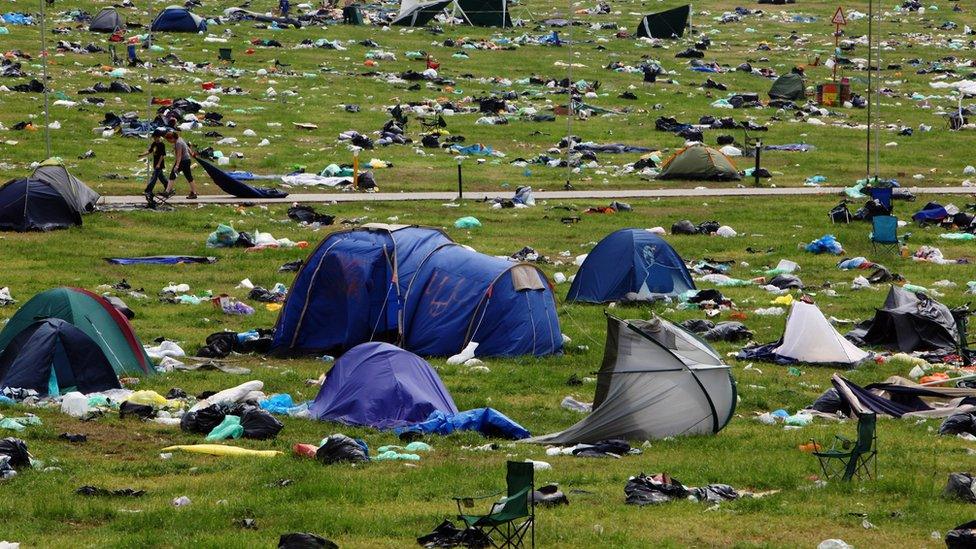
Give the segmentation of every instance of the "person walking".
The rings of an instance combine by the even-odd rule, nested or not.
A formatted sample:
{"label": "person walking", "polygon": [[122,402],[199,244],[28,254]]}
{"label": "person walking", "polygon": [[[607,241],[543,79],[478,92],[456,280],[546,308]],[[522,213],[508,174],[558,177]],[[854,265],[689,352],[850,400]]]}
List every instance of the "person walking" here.
{"label": "person walking", "polygon": [[167,185],[167,180],[165,174],[165,165],[166,147],[162,140],[165,130],[157,127],[152,133],[151,142],[147,151],[139,156],[141,158],[151,156],[150,178],[144,192],[149,209],[156,209],[156,204],[153,191],[157,182],[161,184],[165,189]]}
{"label": "person walking", "polygon": [[173,188],[178,173],[182,173],[186,179],[190,188],[190,192],[186,198],[192,200],[198,197],[194,180],[191,169],[191,160],[194,155],[191,151],[186,141],[175,131],[170,131],[166,137],[167,141],[173,146],[174,154],[174,165],[169,175],[169,182],[166,192],[167,197],[174,194]]}

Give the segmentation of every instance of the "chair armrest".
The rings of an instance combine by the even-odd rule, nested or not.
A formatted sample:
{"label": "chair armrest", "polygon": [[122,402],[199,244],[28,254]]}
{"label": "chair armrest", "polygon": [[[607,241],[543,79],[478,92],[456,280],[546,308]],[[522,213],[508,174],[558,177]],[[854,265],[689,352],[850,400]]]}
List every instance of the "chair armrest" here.
{"label": "chair armrest", "polygon": [[496,497],[505,492],[501,491],[496,491],[496,492],[488,494],[477,496],[452,496],[452,500],[466,500],[464,499],[478,500]]}

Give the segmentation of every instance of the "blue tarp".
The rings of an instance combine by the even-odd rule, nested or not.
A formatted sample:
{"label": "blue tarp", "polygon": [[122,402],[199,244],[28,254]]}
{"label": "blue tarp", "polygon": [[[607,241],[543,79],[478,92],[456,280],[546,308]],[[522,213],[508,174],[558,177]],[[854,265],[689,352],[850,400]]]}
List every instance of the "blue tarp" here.
{"label": "blue tarp", "polygon": [[568,301],[599,303],[621,300],[629,293],[645,298],[653,294],[676,296],[696,287],[681,257],[663,238],[646,230],[629,228],[619,230],[607,236],[596,245],[586,258],[572,283],[567,297]]}
{"label": "blue tarp", "polygon": [[372,342],[358,345],[343,355],[328,374],[319,394],[309,408],[313,417],[320,420],[333,421],[349,425],[388,429],[417,423],[436,413],[451,415],[459,413],[451,396],[432,367],[420,357],[387,343]]}
{"label": "blue tarp", "polygon": [[912,216],[912,219],[917,222],[925,222],[934,223],[939,222],[949,216],[947,210],[940,204],[933,202],[929,202],[919,211]]}
{"label": "blue tarp", "polygon": [[121,387],[116,373],[98,344],[78,328],[63,319],[48,318],[35,322],[16,335],[0,354],[0,389],[7,388],[33,389],[43,396],[75,390],[85,393],[97,392]]}
{"label": "blue tarp", "polygon": [[211,264],[217,261],[216,257],[194,256],[146,256],[142,257],[104,258],[109,264],[126,265],[155,264],[162,265],[173,265],[191,263],[198,263]]}
{"label": "blue tarp", "polygon": [[529,431],[500,412],[492,408],[479,408],[450,415],[439,411],[432,413],[425,421],[405,427],[393,429],[398,436],[406,432],[422,434],[430,434],[447,435],[456,431],[476,431],[487,437],[517,440],[531,437]]}
{"label": "blue tarp", "polygon": [[196,160],[204,169],[218,187],[225,192],[233,196],[240,198],[280,198],[287,197],[288,193],[277,189],[271,188],[254,187],[243,182],[228,174],[216,166],[198,156]]}
{"label": "blue tarp", "polygon": [[561,351],[562,341],[553,294],[544,275],[536,267],[483,255],[454,243],[438,229],[415,227],[368,227],[334,233],[323,240],[302,267],[276,324],[272,351],[279,354],[341,353],[366,341],[401,339],[404,348],[421,355],[454,355],[472,341],[478,342],[477,356],[549,355]]}

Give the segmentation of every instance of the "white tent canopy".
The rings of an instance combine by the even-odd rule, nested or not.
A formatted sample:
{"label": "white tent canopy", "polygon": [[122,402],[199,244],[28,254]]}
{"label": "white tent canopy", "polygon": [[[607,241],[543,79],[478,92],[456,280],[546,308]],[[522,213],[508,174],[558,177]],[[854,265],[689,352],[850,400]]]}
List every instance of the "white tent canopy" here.
{"label": "white tent canopy", "polygon": [[802,362],[817,363],[855,364],[868,357],[869,353],[860,349],[841,335],[829,322],[816,305],[800,301],[794,301],[788,316],[781,344],[772,351],[776,354]]}
{"label": "white tent canopy", "polygon": [[710,346],[686,330],[661,318],[655,318],[650,321],[622,320],[608,315],[607,341],[592,411],[586,418],[562,432],[529,439],[525,442],[563,444],[592,443],[611,438],[635,440],[657,439],[679,435],[716,433],[726,425],[733,415],[736,403],[736,387],[729,368]]}

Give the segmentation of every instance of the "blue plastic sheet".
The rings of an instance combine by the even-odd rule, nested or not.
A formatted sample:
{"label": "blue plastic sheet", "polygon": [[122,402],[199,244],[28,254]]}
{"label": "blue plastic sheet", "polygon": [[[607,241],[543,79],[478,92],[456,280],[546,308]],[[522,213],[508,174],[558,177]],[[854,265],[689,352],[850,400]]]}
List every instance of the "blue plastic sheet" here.
{"label": "blue plastic sheet", "polygon": [[426,421],[405,427],[393,429],[398,436],[405,432],[446,435],[456,431],[476,431],[487,437],[518,440],[530,437],[529,431],[500,412],[492,408],[479,408],[449,415],[439,411],[432,412]]}

